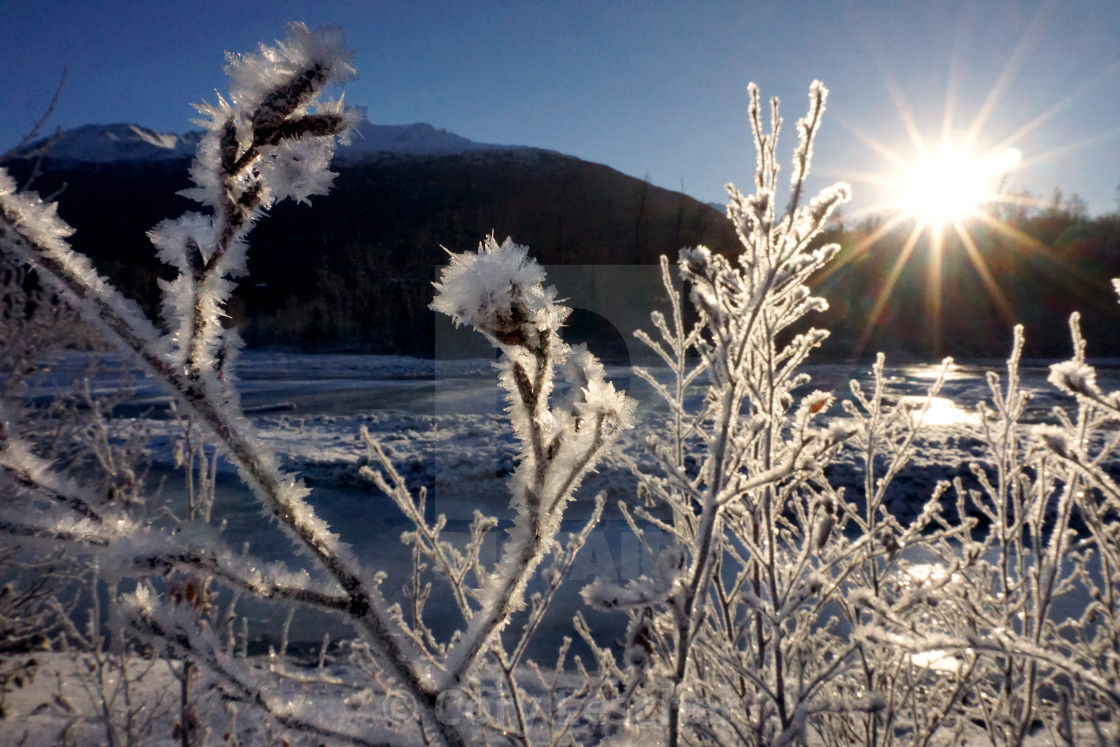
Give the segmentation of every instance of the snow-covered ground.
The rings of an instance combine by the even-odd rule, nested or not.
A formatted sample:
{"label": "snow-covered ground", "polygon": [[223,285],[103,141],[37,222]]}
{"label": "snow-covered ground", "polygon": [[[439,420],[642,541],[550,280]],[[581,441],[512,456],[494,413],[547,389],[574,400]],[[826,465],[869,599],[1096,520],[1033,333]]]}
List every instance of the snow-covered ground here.
{"label": "snow-covered ground", "polygon": [[[35,660],[36,680],[6,696],[7,720],[0,723],[0,745],[108,745],[104,720],[99,714],[106,704],[92,684],[87,661],[64,653],[14,657],[7,664],[16,668],[31,658]],[[387,698],[362,687],[340,687],[337,683],[353,680],[354,671],[343,664],[328,663],[323,669],[289,663],[284,666],[280,691],[291,705],[312,703],[316,717],[338,729],[360,734],[371,743],[403,744],[401,733],[392,726],[411,726],[413,709],[407,698],[399,693]],[[181,745],[177,729],[180,718],[178,669],[163,660],[132,659],[127,663],[132,690],[127,705],[121,692],[108,705],[119,721],[126,709],[135,712],[139,739],[133,743],[162,747]],[[242,706],[224,703],[212,694],[202,694],[193,701],[208,744],[273,745],[324,745],[332,742],[286,731]],[[967,722],[958,736],[945,729],[930,742],[931,747],[968,747],[992,744],[983,726]],[[558,726],[533,717],[549,707],[545,694],[529,691],[525,699],[533,738],[547,744],[549,732]],[[1058,743],[1055,724],[1040,725],[1022,741],[1023,747],[1047,747]],[[1096,731],[1088,724],[1073,725],[1074,744],[1100,744]],[[640,739],[624,740],[617,744],[663,744],[657,737],[663,727],[657,720]],[[486,697],[487,709],[511,708],[510,703],[490,692]],[[249,665],[263,671],[271,665],[265,657],[256,657]],[[811,731],[806,744],[816,747],[825,743]],[[206,682],[197,683],[195,693],[206,693]],[[110,690],[121,679],[114,673],[108,683]],[[478,725],[469,716],[463,726]]]}
{"label": "snow-covered ground", "polygon": [[[503,479],[513,470],[517,447],[502,412],[504,406],[489,360],[432,361],[390,356],[319,355],[249,352],[240,357],[237,370],[243,405],[267,445],[315,490],[311,499],[318,512],[352,545],[358,557],[403,583],[411,573],[411,554],[397,539],[409,527],[390,500],[361,478],[358,468],[367,461],[358,429],[365,427],[381,443],[411,488],[428,490],[430,512],[448,515],[448,533],[465,532],[474,509],[502,517],[508,499]],[[571,612],[581,605],[577,591],[597,576],[626,581],[652,569],[614,506],[618,500],[633,500],[635,478],[610,459],[583,486],[563,528],[575,532],[584,524],[595,493],[606,492],[609,509],[581,556],[529,658],[552,661],[560,636],[570,634]],[[983,366],[964,365],[953,368],[927,419],[931,427],[910,467],[901,475],[887,503],[902,515],[918,510],[937,480],[967,474],[966,462],[984,457],[980,441],[956,430],[959,425],[976,425],[975,404],[988,396]],[[124,422],[141,421],[149,433],[150,484],[164,478],[163,499],[174,502],[181,493],[172,460],[178,435],[168,416],[166,395],[115,356],[102,356],[91,370],[92,355],[69,355],[59,360],[28,395],[40,399],[93,370],[92,390],[109,393],[125,380],[134,392],[118,411]],[[32,731],[31,744],[73,723],[95,735],[75,665],[64,656],[42,654],[35,685],[8,696],[7,711]],[[213,522],[225,524],[225,534],[235,548],[245,542],[263,558],[300,563],[288,542],[267,522],[230,465],[221,462]],[[615,366],[607,375],[641,402],[636,427],[624,436],[620,447],[640,459],[642,438],[664,426],[666,412],[650,389],[625,368]],[[237,611],[249,619],[250,651],[259,654],[277,642],[285,611],[269,605],[242,602]],[[1044,382],[1049,370],[1042,364],[1023,366],[1023,386],[1033,394],[1029,420],[1040,423],[1063,398]],[[289,634],[293,653],[314,651],[326,632],[336,641],[347,635],[346,627],[324,628],[322,620],[296,613]],[[867,368],[831,364],[808,367],[814,381],[804,390],[825,389],[844,397],[853,376],[868,384]],[[920,397],[936,375],[935,366],[905,366],[890,370],[892,397]],[[832,480],[858,492],[860,477],[854,454],[844,454],[831,469]],[[592,624],[622,635],[623,616],[584,610]],[[145,693],[166,692],[175,680],[161,663],[145,676],[154,678]],[[1105,366],[1097,372],[1103,389],[1120,388],[1120,368]],[[230,716],[217,711],[208,715],[219,738]],[[323,704],[344,714],[354,705],[341,701]],[[497,532],[484,554],[497,559]],[[165,733],[174,719],[168,715],[156,731]],[[73,713],[54,697],[58,689]],[[436,634],[451,634],[436,623]],[[256,741],[263,733],[241,736]]]}

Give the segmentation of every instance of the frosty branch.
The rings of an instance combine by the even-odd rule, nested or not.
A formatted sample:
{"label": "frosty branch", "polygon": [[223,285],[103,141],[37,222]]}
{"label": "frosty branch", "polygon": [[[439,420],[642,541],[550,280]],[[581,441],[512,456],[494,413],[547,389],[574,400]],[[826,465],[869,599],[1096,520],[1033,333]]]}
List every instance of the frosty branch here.
{"label": "frosty branch", "polygon": [[[189,471],[186,520],[169,532],[128,509],[143,484],[116,453],[101,422],[85,442],[113,488],[103,494],[67,478],[14,424],[20,377],[6,379],[0,409],[0,531],[95,558],[106,577],[133,579],[136,590],[114,599],[130,630],[157,640],[178,659],[184,704],[199,664],[226,699],[261,707],[284,729],[331,741],[376,745],[382,732],[345,728],[282,696],[283,650],[275,677],[262,677],[233,654],[233,614],[217,619],[210,584],[349,621],[359,637],[347,644],[358,672],[381,694],[404,693],[415,707],[407,739],[460,745],[476,741],[564,744],[611,738],[690,743],[873,745],[961,741],[980,726],[993,744],[1019,745],[1043,722],[1053,739],[1072,744],[1077,724],[1103,745],[1115,742],[1120,652],[1120,489],[1114,476],[1120,394],[1102,392],[1074,316],[1072,360],[1053,366],[1050,381],[1070,399],[1033,429],[1019,375],[1023,331],[1016,329],[1005,379],[988,374],[990,396],[967,433],[985,452],[914,502],[916,516],[892,515],[890,497],[916,454],[931,407],[953,365],[947,359],[924,399],[894,399],[882,355],[871,365],[869,386],[852,382],[848,395],[812,390],[803,365],[828,334],[802,325],[826,303],[810,292],[811,277],[839,251],[821,235],[849,189],[839,183],[810,198],[807,179],[827,93],[814,81],[794,152],[786,209],[779,212],[778,101],[772,101],[767,126],[758,89],[751,85],[749,123],[758,158],[752,195],[729,187],[728,215],[743,246],[737,262],[702,247],[681,250],[676,268],[688,295],[676,291],[669,259],[660,264],[670,307],[637,336],[666,366],[634,369],[665,403],[642,426],[647,453],[618,456],[632,470],[639,502],[621,501],[619,511],[654,570],[624,585],[600,578],[582,590],[588,605],[628,615],[623,642],[604,641],[579,612],[571,627],[596,658],[591,672],[563,636],[552,672],[527,659],[529,644],[605,511],[601,494],[584,526],[561,543],[559,527],[581,484],[637,419],[633,402],[610,383],[596,357],[561,338],[567,311],[524,246],[487,236],[474,252],[451,253],[430,308],[480,333],[499,351],[498,376],[519,455],[508,482],[510,535],[495,563],[482,550],[502,521],[476,510],[467,534],[451,537],[446,516],[429,517],[426,488],[410,486],[375,437],[362,433],[369,457],[361,471],[413,525],[401,538],[414,566],[401,591],[383,592],[384,575],[364,566],[309,506],[308,488],[281,468],[241,410],[234,378],[239,338],[221,322],[237,279],[245,274],[249,231],[273,204],[323,194],[331,187],[330,157],[353,120],[341,100],[322,100],[324,88],[354,75],[340,31],[293,25],[285,41],[229,60],[230,93],[198,108],[204,129],[187,192],[204,210],[161,223],[149,233],[158,256],[178,274],[163,286],[163,332],[70,248],[54,205],[23,191],[0,169],[0,248],[6,258],[33,267],[45,284],[147,369],[171,393]],[[311,561],[310,573],[235,551],[209,523],[216,454],[194,436],[197,424],[237,468],[264,511]],[[434,632],[427,604],[436,589],[449,590],[458,629],[444,640]],[[99,632],[70,626],[70,637],[96,649],[96,678],[112,667]],[[845,449],[854,455],[859,479],[845,489],[825,471]],[[1079,619],[1056,619],[1062,601],[1082,589],[1090,599]],[[35,351],[6,343],[0,369],[13,372]],[[499,714],[483,708],[495,696],[513,706]],[[323,673],[324,646],[315,683],[340,686]],[[686,325],[686,302],[698,322]]]}
{"label": "frosty branch", "polygon": [[[230,278],[245,273],[246,235],[262,209],[289,197],[299,200],[326,192],[332,176],[327,170],[336,135],[344,135],[351,122],[340,101],[319,101],[320,91],[330,83],[342,82],[353,74],[340,30],[330,27],[311,32],[301,24],[292,24],[287,39],[254,55],[231,56],[227,70],[231,80],[231,99],[199,106],[207,132],[191,171],[196,186],[187,193],[214,212],[209,216],[193,213],[161,224],[150,234],[161,259],[179,270],[178,278],[165,285],[164,315],[172,332],[161,335],[136,307],[95,272],[88,260],[72,251],[64,240],[71,230],[56,217],[55,208],[17,190],[6,173],[0,174],[0,240],[6,252],[35,268],[43,280],[111,339],[115,339],[170,389],[184,410],[215,434],[265,507],[298,544],[306,548],[348,596],[347,613],[370,640],[394,675],[430,708],[435,696],[424,690],[381,607],[375,583],[303,500],[308,491],[277,468],[274,458],[261,448],[223,375],[238,344],[235,330],[223,329],[219,319],[233,286]],[[429,723],[451,743],[462,739],[429,712]]]}

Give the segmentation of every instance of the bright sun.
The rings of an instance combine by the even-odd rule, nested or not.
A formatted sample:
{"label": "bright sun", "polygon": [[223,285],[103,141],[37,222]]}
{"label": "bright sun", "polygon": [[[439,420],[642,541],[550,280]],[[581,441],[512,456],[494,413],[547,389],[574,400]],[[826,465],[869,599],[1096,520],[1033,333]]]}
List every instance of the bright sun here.
{"label": "bright sun", "polygon": [[[1014,145],[1025,144],[1027,136],[1063,112],[1080,92],[1057,103],[1030,120],[1022,123],[999,122],[997,116],[1008,85],[1026,58],[1031,38],[1028,34],[1011,55],[969,123],[962,128],[958,119],[961,107],[955,92],[966,87],[956,73],[958,65],[954,58],[939,128],[933,118],[919,124],[891,71],[884,68],[884,84],[896,106],[910,147],[896,148],[856,128],[848,129],[882,160],[870,170],[839,173],[849,180],[871,185],[878,191],[877,202],[846,216],[850,219],[869,218],[858,230],[856,243],[825,271],[826,277],[861,259],[884,239],[896,253],[874,292],[875,301],[866,316],[857,347],[861,353],[867,347],[909,262],[915,257],[925,267],[924,309],[918,311],[924,328],[935,347],[941,344],[942,286],[945,251],[955,252],[949,268],[956,273],[965,269],[959,259],[963,253],[1000,318],[1010,328],[1017,318],[985,256],[985,247],[973,238],[973,229],[980,229],[985,235],[998,234],[1045,251],[1046,247],[1024,235],[1013,220],[1027,209],[1044,204],[1026,195],[1004,192],[1011,175],[1024,167],[1048,160],[1082,143],[1071,143],[1049,152],[1024,154]],[[932,115],[928,106],[915,107]],[[1031,26],[1042,18],[1040,10]]]}
{"label": "bright sun", "polygon": [[947,123],[940,143],[929,143],[920,136],[918,127],[904,115],[904,121],[911,136],[912,154],[910,158],[856,131],[857,135],[896,167],[892,173],[859,174],[854,178],[887,188],[892,196],[886,201],[863,211],[870,215],[885,212],[890,216],[872,227],[843,262],[833,265],[832,273],[867,253],[879,240],[903,226],[907,234],[887,275],[883,278],[874,303],[867,317],[859,344],[861,351],[868,343],[907,264],[921,244],[925,249],[927,279],[924,318],[928,320],[930,337],[939,344],[942,297],[942,255],[952,234],[974,269],[1001,318],[1010,326],[1015,322],[1011,307],[968,227],[976,220],[998,231],[1016,236],[1015,229],[999,220],[1001,202],[1018,204],[1018,198],[1002,193],[1009,175],[1020,166],[1024,156],[1018,148],[1010,146],[1011,138],[992,149],[977,151],[969,149],[976,146],[983,115],[958,139]]}
{"label": "bright sun", "polygon": [[1011,148],[979,158],[973,158],[965,150],[942,147],[923,156],[917,165],[906,169],[909,173],[902,190],[903,195],[900,206],[905,213],[928,225],[937,226],[961,221],[971,216],[986,202],[993,200],[1004,176],[1020,162],[1021,155],[1018,149]]}

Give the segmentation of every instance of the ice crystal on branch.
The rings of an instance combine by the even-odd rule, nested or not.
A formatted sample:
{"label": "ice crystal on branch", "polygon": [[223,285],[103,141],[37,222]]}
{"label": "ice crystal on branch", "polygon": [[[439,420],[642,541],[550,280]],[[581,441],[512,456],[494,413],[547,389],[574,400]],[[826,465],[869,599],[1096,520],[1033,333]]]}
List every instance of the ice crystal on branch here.
{"label": "ice crystal on branch", "polygon": [[41,200],[37,194],[18,191],[16,183],[5,169],[0,169],[0,196],[8,197],[5,206],[10,215],[10,220],[21,229],[47,243],[51,243],[54,239],[63,239],[73,234],[74,230],[59,218],[57,212],[58,203],[48,203]]}
{"label": "ice crystal on branch", "polygon": [[[162,286],[170,336],[161,336],[134,304],[123,297],[62,239],[69,232],[36,197],[14,193],[6,173],[0,172],[0,247],[15,260],[33,265],[47,285],[63,294],[87,320],[117,342],[178,398],[180,411],[202,425],[219,444],[269,516],[328,581],[327,590],[314,589],[308,581],[272,571],[257,575],[261,563],[248,558],[230,563],[237,553],[187,545],[188,532],[167,536],[168,545],[132,565],[113,562],[116,572],[147,578],[155,569],[220,580],[236,589],[262,597],[299,602],[327,614],[344,614],[384,671],[420,704],[422,722],[448,744],[463,744],[459,731],[435,716],[435,693],[420,679],[380,595],[378,576],[365,570],[304,499],[309,491],[301,482],[279,470],[277,456],[264,447],[240,409],[227,366],[239,340],[219,323],[235,276],[245,273],[246,234],[263,209],[282,197],[304,198],[329,186],[326,163],[336,137],[345,133],[351,119],[338,102],[318,103],[323,86],[350,77],[349,55],[336,28],[309,32],[302,24],[293,24],[287,41],[231,63],[234,95],[200,109],[211,118],[191,171],[198,187],[189,194],[214,211],[209,217],[190,212],[179,220],[160,224],[152,234],[160,258],[180,271],[178,277]],[[25,460],[1,466],[0,477],[9,482],[28,481],[59,510],[27,525],[0,522],[8,530],[48,537],[77,551],[119,560],[139,545],[140,531],[131,522],[106,521],[100,502]],[[333,727],[281,711],[263,691],[263,681],[242,667],[232,667],[216,652],[223,648],[200,608],[169,609],[162,603],[133,624],[164,640],[171,655],[204,664],[225,681],[225,692],[263,707],[290,729],[354,742],[356,738]],[[143,533],[163,533],[144,524]]]}
{"label": "ice crystal on branch", "polygon": [[[815,244],[832,212],[848,198],[848,185],[835,184],[804,205],[802,194],[826,97],[823,85],[813,82],[808,115],[799,121],[790,200],[784,216],[777,213],[778,169],[776,146],[781,123],[776,99],[772,102],[769,132],[764,126],[758,88],[751,84],[750,122],[758,157],[754,194],[748,196],[729,186],[728,214],[743,245],[737,266],[703,246],[680,251],[678,266],[700,320],[697,331],[684,329],[678,294],[666,276],[675,329],[670,329],[663,314],[652,317],[663,339],[655,343],[648,333],[638,336],[665,360],[677,377],[674,389],[661,385],[648,371],[637,370],[670,405],[676,453],[651,438],[651,453],[664,473],[659,479],[639,472],[638,477],[673,518],[671,525],[650,512],[644,516],[678,540],[672,574],[664,573],[660,585],[646,580],[624,588],[601,579],[583,590],[584,600],[595,607],[629,609],[631,630],[642,629],[642,655],[628,656],[630,667],[617,686],[621,693],[649,693],[671,687],[662,717],[669,745],[705,738],[690,725],[680,702],[689,694],[734,692],[748,707],[708,735],[718,741],[782,742],[801,739],[810,709],[820,707],[812,687],[797,687],[819,675],[805,648],[811,623],[805,612],[831,586],[835,545],[844,541],[837,527],[837,501],[830,491],[818,496],[824,466],[853,432],[851,427],[814,424],[834,402],[830,392],[811,392],[796,404],[796,393],[809,379],[798,369],[828,333],[814,329],[791,337],[786,331],[810,313],[828,307],[808,290],[808,278],[835,256],[839,246]],[[684,393],[701,370],[708,373],[707,394],[693,410]],[[809,558],[819,551],[821,568],[813,571]],[[689,371],[693,351],[699,354],[700,365]]]}
{"label": "ice crystal on branch", "polygon": [[231,55],[226,70],[230,78],[230,100],[219,97],[217,105],[198,104],[206,132],[190,171],[196,186],[182,193],[215,210],[210,225],[194,212],[161,224],[150,235],[160,258],[180,271],[179,277],[165,285],[164,313],[171,331],[168,343],[173,362],[200,371],[222,345],[221,317],[233,287],[229,279],[246,273],[247,235],[260,212],[289,197],[305,204],[310,196],[326,194],[335,175],[328,169],[337,137],[345,137],[354,119],[339,100],[320,101],[320,95],[327,85],[352,79],[351,54],[337,25],[312,31],[300,23],[292,23],[286,39],[253,55]]}
{"label": "ice crystal on branch", "polygon": [[354,55],[347,47],[344,33],[340,26],[334,24],[311,30],[302,22],[289,24],[287,37],[271,46],[262,44],[257,54],[228,53],[226,71],[230,79],[230,98],[233,106],[250,115],[254,128],[280,125],[294,113],[305,107],[315,91],[330,83],[341,83],[355,78],[355,71],[351,64]]}
{"label": "ice crystal on branch", "polygon": [[1091,396],[1098,396],[1100,391],[1096,383],[1096,371],[1083,362],[1075,361],[1068,361],[1052,365],[1049,382],[1067,394]]}
{"label": "ice crystal on branch", "polygon": [[545,272],[535,260],[527,256],[528,248],[515,244],[508,237],[500,246],[491,234],[479,247],[476,253],[451,254],[451,263],[442,271],[431,308],[452,318],[456,325],[464,324],[472,327],[492,340],[503,345],[535,347],[540,344],[541,332],[556,330],[566,317],[570,310],[555,303],[556,292],[554,287],[543,288]]}
{"label": "ice crystal on branch", "polygon": [[[602,366],[583,346],[573,349],[560,338],[560,326],[570,310],[556,303],[556,289],[544,286],[545,271],[527,255],[527,248],[507,240],[499,245],[492,235],[473,253],[450,254],[450,263],[442,272],[431,308],[479,331],[503,353],[498,381],[507,392],[509,420],[523,448],[517,468],[510,481],[511,506],[517,514],[504,555],[477,594],[482,609],[470,615],[470,626],[446,656],[444,684],[453,684],[474,667],[480,652],[502,644],[497,636],[512,613],[523,608],[526,582],[553,547],[563,514],[585,475],[593,469],[623,429],[629,426],[634,403],[605,379]],[[571,383],[571,394],[555,406],[550,402],[557,370]]]}

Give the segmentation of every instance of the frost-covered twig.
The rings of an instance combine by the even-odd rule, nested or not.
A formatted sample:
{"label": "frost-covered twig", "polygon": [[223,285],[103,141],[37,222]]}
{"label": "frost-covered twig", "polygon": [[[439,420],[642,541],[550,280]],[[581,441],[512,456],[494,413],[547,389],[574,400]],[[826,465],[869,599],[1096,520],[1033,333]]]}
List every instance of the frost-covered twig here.
{"label": "frost-covered twig", "polygon": [[407,655],[396,640],[374,582],[304,501],[307,490],[280,471],[239,412],[236,396],[229,384],[229,358],[239,345],[234,331],[223,328],[218,319],[233,287],[231,278],[245,273],[246,235],[262,210],[287,197],[302,201],[327,189],[332,175],[326,169],[336,135],[345,135],[352,119],[339,101],[320,101],[318,95],[326,85],[351,78],[350,55],[336,26],[311,31],[301,24],[292,24],[287,39],[254,55],[231,56],[227,67],[231,80],[231,99],[199,106],[207,130],[191,172],[197,186],[187,193],[212,210],[211,216],[194,213],[161,224],[151,234],[161,258],[179,271],[178,278],[165,285],[165,313],[172,331],[164,338],[136,307],[99,276],[86,258],[73,252],[63,239],[72,231],[56,217],[55,206],[18,192],[7,174],[0,171],[0,243],[5,253],[27,263],[88,320],[130,352],[176,396],[182,409],[214,434],[264,506],[298,545],[304,547],[347,595],[347,615],[370,640],[386,665],[419,702],[429,724],[451,744],[463,741],[454,728],[435,718],[435,694],[424,688]]}
{"label": "frost-covered twig", "polygon": [[[730,186],[729,215],[744,246],[738,267],[703,247],[682,250],[678,266],[700,320],[697,329],[686,332],[675,290],[666,276],[673,320],[672,328],[659,313],[652,318],[661,340],[638,334],[668,365],[675,379],[670,390],[645,369],[637,371],[669,405],[673,438],[670,449],[651,439],[650,446],[663,476],[638,475],[643,487],[672,510],[672,525],[649,519],[683,544],[675,553],[658,555],[659,576],[620,588],[601,580],[584,591],[585,599],[598,606],[626,607],[648,653],[635,650],[635,667],[621,687],[630,694],[640,681],[672,683],[672,696],[665,702],[669,744],[688,738],[680,704],[693,691],[711,692],[715,680],[738,698],[748,698],[752,682],[765,705],[723,725],[729,736],[757,732],[773,713],[781,727],[771,737],[790,730],[806,711],[797,705],[796,681],[784,660],[792,654],[785,623],[807,601],[806,573],[819,592],[822,579],[808,568],[811,544],[828,542],[838,510],[821,502],[804,511],[802,493],[825,483],[820,469],[852,433],[843,424],[822,428],[814,425],[833,400],[827,393],[813,392],[794,410],[793,392],[808,380],[797,370],[827,334],[813,329],[780,342],[782,333],[812,310],[825,308],[824,301],[811,296],[806,284],[810,275],[829,261],[839,248],[814,242],[834,209],[848,198],[848,186],[838,183],[803,206],[801,196],[826,95],[824,87],[816,81],[810,91],[810,112],[801,122],[788,213],[778,216],[776,142],[781,123],[774,100],[769,133],[763,126],[758,88],[751,86],[750,122],[758,156],[754,195],[747,197]],[[685,407],[685,390],[706,373],[707,395],[693,413]],[[789,542],[799,542],[791,573],[782,567]],[[786,515],[796,507],[800,523],[792,525]],[[688,471],[687,460],[697,459],[699,471]],[[688,363],[692,352],[699,354],[699,365]],[[820,563],[827,570],[838,559]]]}
{"label": "frost-covered twig", "polygon": [[[164,285],[165,336],[64,242],[70,230],[56,218],[54,207],[17,191],[7,175],[0,172],[0,243],[6,253],[32,265],[46,282],[94,324],[129,351],[177,397],[176,409],[211,433],[272,517],[332,581],[325,589],[242,560],[217,545],[189,543],[186,532],[171,543],[144,542],[111,556],[125,572],[162,570],[212,577],[256,596],[294,601],[347,617],[362,632],[380,665],[416,702],[424,731],[454,745],[465,741],[459,729],[436,712],[439,692],[469,678],[513,612],[524,606],[525,584],[552,549],[563,511],[581,481],[628,421],[633,405],[607,382],[597,361],[587,351],[570,349],[557,332],[566,312],[540,284],[544,277],[522,248],[489,240],[477,255],[458,255],[444,275],[434,307],[477,327],[506,353],[502,383],[509,393],[514,428],[526,451],[511,486],[516,517],[513,540],[496,569],[482,571],[478,548],[494,520],[477,520],[465,554],[442,541],[439,524],[429,527],[401,481],[382,452],[372,473],[417,525],[415,552],[436,558],[438,569],[451,577],[467,627],[445,653],[442,644],[405,626],[398,612],[381,599],[377,577],[364,569],[304,501],[308,490],[280,470],[240,412],[230,362],[240,344],[235,332],[219,323],[236,277],[245,273],[246,235],[262,211],[286,197],[301,201],[327,190],[332,176],[327,170],[335,136],[344,136],[352,120],[339,101],[319,101],[322,88],[350,77],[349,54],[336,27],[313,31],[294,23],[287,39],[254,55],[229,57],[230,97],[198,106],[206,132],[190,173],[196,186],[184,193],[210,210],[159,224],[150,235],[159,257],[179,273]],[[41,528],[49,535],[111,546],[134,528],[80,531],[80,522]],[[28,456],[13,463],[41,490],[54,479]],[[439,680],[424,679],[412,659],[417,648],[444,673]],[[553,374],[560,367],[573,392],[561,403],[551,403]],[[54,490],[89,522],[100,522],[101,511]],[[196,502],[192,494],[188,516],[209,514],[209,495]],[[424,590],[413,589],[416,625],[421,626]],[[525,649],[521,644],[510,658],[497,654],[510,673]],[[242,697],[267,706],[268,699],[240,689]],[[206,652],[207,666],[229,672],[226,666]],[[194,442],[189,424],[182,428],[191,455]],[[480,583],[465,593],[468,572]]]}
{"label": "frost-covered twig", "polygon": [[[522,607],[525,584],[551,546],[564,511],[580,481],[629,422],[634,405],[605,379],[601,364],[584,349],[572,349],[560,339],[559,327],[569,311],[555,302],[555,288],[544,288],[544,271],[527,256],[527,249],[507,241],[500,245],[490,236],[475,253],[451,254],[451,264],[443,271],[432,308],[450,316],[458,324],[468,324],[488,338],[503,354],[498,380],[507,392],[510,422],[523,447],[523,456],[511,481],[511,506],[516,513],[511,539],[498,566],[478,591],[481,604],[460,641],[453,646],[447,657],[442,685],[449,688],[464,678],[512,613]],[[571,392],[565,401],[551,405],[555,368],[571,383]]]}

